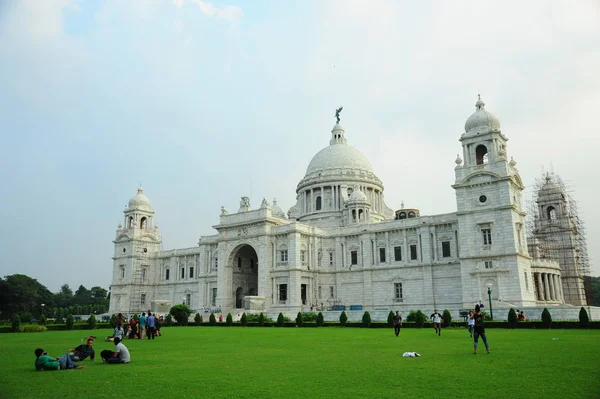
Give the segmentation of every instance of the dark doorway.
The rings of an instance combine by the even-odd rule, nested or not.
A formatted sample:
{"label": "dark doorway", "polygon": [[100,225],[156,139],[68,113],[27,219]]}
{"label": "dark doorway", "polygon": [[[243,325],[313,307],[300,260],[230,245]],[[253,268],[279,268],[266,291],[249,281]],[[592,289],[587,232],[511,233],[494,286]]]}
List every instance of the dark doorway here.
{"label": "dark doorway", "polygon": [[307,301],[307,285],[305,284],[301,284],[301,296],[302,304],[305,305],[306,305]]}

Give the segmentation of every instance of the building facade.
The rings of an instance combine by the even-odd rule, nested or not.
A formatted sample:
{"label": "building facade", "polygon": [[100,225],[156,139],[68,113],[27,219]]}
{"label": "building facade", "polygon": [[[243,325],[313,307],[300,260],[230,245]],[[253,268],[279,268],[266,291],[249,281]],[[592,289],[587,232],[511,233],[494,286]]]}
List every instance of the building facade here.
{"label": "building facade", "polygon": [[573,279],[573,270],[565,270],[559,257],[532,257],[529,250],[523,203],[523,184],[514,160],[507,155],[507,137],[501,132],[499,120],[485,109],[485,104],[479,99],[460,139],[463,151],[456,161],[454,187],[458,211],[449,214],[421,215],[418,209],[391,210],[385,202],[383,185],[362,153],[348,144],[343,127],[338,123],[333,128],[329,145],[314,156],[296,189],[296,203],[286,214],[276,203],[263,200],[258,209],[252,209],[249,198],[242,197],[238,211],[229,213],[223,206],[215,235],[201,237],[196,247],[161,251],[158,227],[153,224],[154,210],[141,188],[130,201],[116,233],[111,294],[111,312],[133,313],[148,310],[166,312],[173,304],[186,303],[196,312],[211,307],[227,312],[243,309],[290,314],[313,307],[327,309],[457,309],[471,308],[474,303],[487,298],[489,289],[494,304],[521,307],[546,305],[584,304],[583,292],[566,288],[564,278]]}

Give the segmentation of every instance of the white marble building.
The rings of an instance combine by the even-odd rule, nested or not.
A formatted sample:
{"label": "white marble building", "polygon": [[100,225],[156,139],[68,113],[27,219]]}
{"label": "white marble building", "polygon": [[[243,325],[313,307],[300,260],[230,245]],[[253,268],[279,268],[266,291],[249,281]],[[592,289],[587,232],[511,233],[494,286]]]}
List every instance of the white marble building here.
{"label": "white marble building", "polygon": [[[514,160],[507,155],[506,136],[501,132],[499,120],[486,110],[483,101],[478,100],[475,112],[467,120],[461,138],[463,156],[456,159],[454,188],[457,200],[457,212],[448,214],[422,215],[415,209],[391,210],[384,201],[384,186],[362,153],[348,144],[344,128],[337,123],[332,130],[329,145],[314,156],[296,190],[296,204],[285,214],[274,199],[271,205],[264,199],[258,209],[252,209],[248,198],[244,197],[236,213],[222,208],[216,235],[200,237],[197,247],[161,251],[158,227],[153,224],[154,209],[140,187],[124,212],[124,221],[116,231],[110,312],[168,311],[172,304],[185,302],[196,311],[209,307],[228,312],[243,308],[291,314],[314,305],[327,309],[366,309],[375,311],[447,308],[457,312],[487,298],[490,288],[494,307],[505,308],[512,306],[519,308],[565,304],[560,266],[556,261],[534,259],[529,255],[524,225],[523,184]],[[574,305],[583,305],[584,298],[571,295],[568,300]]]}

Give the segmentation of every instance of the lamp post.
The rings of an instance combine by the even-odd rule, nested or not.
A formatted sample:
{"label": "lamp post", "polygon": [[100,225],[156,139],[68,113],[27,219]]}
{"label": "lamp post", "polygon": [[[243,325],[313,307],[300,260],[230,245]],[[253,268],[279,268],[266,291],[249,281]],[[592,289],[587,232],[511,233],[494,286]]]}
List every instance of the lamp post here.
{"label": "lamp post", "polygon": [[490,318],[493,322],[493,313],[491,297],[491,285],[488,285],[488,295],[490,310]]}
{"label": "lamp post", "polygon": [[42,302],[41,307],[42,313],[41,311],[43,317],[44,315],[44,310],[45,304],[43,303]]}

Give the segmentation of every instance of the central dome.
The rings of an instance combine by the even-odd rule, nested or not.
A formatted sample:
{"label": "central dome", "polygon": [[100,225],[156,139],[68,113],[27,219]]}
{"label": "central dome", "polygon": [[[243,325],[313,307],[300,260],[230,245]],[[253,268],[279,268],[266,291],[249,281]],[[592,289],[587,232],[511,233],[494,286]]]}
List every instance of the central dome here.
{"label": "central dome", "polygon": [[358,150],[347,144],[333,144],[323,149],[315,155],[308,166],[306,173],[306,175],[330,169],[357,169],[372,172],[372,166],[365,156]]}

